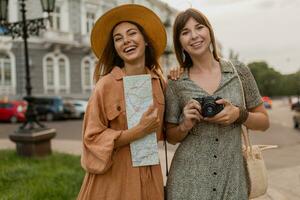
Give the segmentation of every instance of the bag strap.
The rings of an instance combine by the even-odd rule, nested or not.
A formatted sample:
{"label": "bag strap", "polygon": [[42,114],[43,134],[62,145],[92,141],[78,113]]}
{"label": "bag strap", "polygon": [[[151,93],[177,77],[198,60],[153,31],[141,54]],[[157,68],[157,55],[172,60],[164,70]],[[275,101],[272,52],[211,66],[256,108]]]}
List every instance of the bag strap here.
{"label": "bag strap", "polygon": [[167,142],[166,133],[164,129],[163,134],[164,140],[165,154],[165,160],[166,164],[165,162],[166,166],[166,176],[167,178],[169,173],[168,170],[168,163],[167,148]]}
{"label": "bag strap", "polygon": [[[249,134],[248,129],[245,125],[244,128],[245,126],[245,132],[243,127],[242,125],[242,134],[244,143],[246,148],[246,152],[248,153],[248,148],[250,151],[250,155],[253,156],[253,152],[252,145],[251,143]],[[239,81],[242,92],[242,97],[244,106],[246,109],[246,103],[244,90],[242,82],[240,77],[234,64],[229,60],[228,61],[231,65],[233,68],[234,72],[237,76]]]}
{"label": "bag strap", "polygon": [[[165,164],[166,170],[166,176],[167,178],[169,173],[168,170],[168,162],[167,147],[167,140],[166,131],[164,127],[163,128],[163,138],[164,142],[165,156],[165,162],[166,166]],[[162,84],[162,79],[163,78],[159,77],[160,84],[164,94],[165,92],[165,88],[163,82]]]}

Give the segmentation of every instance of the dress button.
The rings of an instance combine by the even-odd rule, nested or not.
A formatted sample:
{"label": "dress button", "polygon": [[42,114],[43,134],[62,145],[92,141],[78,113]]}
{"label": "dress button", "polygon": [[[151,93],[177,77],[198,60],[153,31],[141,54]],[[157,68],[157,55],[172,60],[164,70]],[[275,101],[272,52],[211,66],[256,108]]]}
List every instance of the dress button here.
{"label": "dress button", "polygon": [[213,175],[217,175],[216,171],[215,173],[214,171]]}
{"label": "dress button", "polygon": [[213,191],[216,191],[216,188],[213,188]]}
{"label": "dress button", "polygon": [[121,107],[119,106],[117,106],[117,110],[120,111],[121,111]]}
{"label": "dress button", "polygon": [[217,142],[220,140],[217,138],[214,140]]}
{"label": "dress button", "polygon": [[214,155],[214,158],[217,158],[217,155]]}

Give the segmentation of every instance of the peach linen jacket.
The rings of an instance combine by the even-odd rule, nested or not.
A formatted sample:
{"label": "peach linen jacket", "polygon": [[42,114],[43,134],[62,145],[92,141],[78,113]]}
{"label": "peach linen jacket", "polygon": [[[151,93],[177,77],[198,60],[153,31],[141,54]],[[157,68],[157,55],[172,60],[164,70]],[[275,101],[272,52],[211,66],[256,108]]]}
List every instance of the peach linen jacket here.
{"label": "peach linen jacket", "polygon": [[[133,167],[131,159],[130,146],[128,145],[118,148],[114,148],[114,141],[121,135],[123,130],[127,130],[127,125],[123,84],[124,72],[118,67],[114,67],[112,71],[98,81],[92,94],[89,101],[83,124],[83,153],[81,159],[81,163],[86,172],[86,174],[80,192],[78,196],[78,200],[163,200],[163,179],[160,165],[147,166],[143,167]],[[163,116],[165,107],[165,103],[163,91],[161,84],[165,84],[164,81],[160,81],[159,76],[154,72],[147,69],[147,73],[151,75],[152,79],[152,88],[154,105],[158,108],[159,117],[161,122],[159,131],[157,133],[157,138],[162,139]]]}

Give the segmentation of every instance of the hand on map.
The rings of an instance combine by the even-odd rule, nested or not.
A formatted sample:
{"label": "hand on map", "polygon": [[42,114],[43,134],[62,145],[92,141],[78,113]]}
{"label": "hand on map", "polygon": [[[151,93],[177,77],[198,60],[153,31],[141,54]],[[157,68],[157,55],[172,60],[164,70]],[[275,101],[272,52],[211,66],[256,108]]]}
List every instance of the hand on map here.
{"label": "hand on map", "polygon": [[159,127],[160,121],[159,117],[158,116],[158,110],[154,105],[150,105],[152,106],[149,106],[148,110],[144,112],[139,123],[139,125],[142,129],[143,130],[141,134],[142,134],[141,137],[142,137],[150,133],[156,132]]}

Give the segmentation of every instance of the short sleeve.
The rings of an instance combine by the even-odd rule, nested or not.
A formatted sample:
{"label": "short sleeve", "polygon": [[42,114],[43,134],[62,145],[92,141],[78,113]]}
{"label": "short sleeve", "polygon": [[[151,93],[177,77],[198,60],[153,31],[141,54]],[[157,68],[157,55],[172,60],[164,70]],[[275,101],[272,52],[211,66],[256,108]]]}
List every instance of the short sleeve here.
{"label": "short sleeve", "polygon": [[255,108],[256,107],[263,103],[261,97],[257,84],[249,68],[244,64],[240,62],[236,62],[235,65],[238,73],[242,82],[243,88],[244,89],[246,105],[247,109]]}
{"label": "short sleeve", "polygon": [[174,90],[174,81],[172,81],[170,80],[167,85],[165,95],[166,104],[165,113],[165,120],[166,122],[178,124],[180,120],[181,110],[178,96]]}

